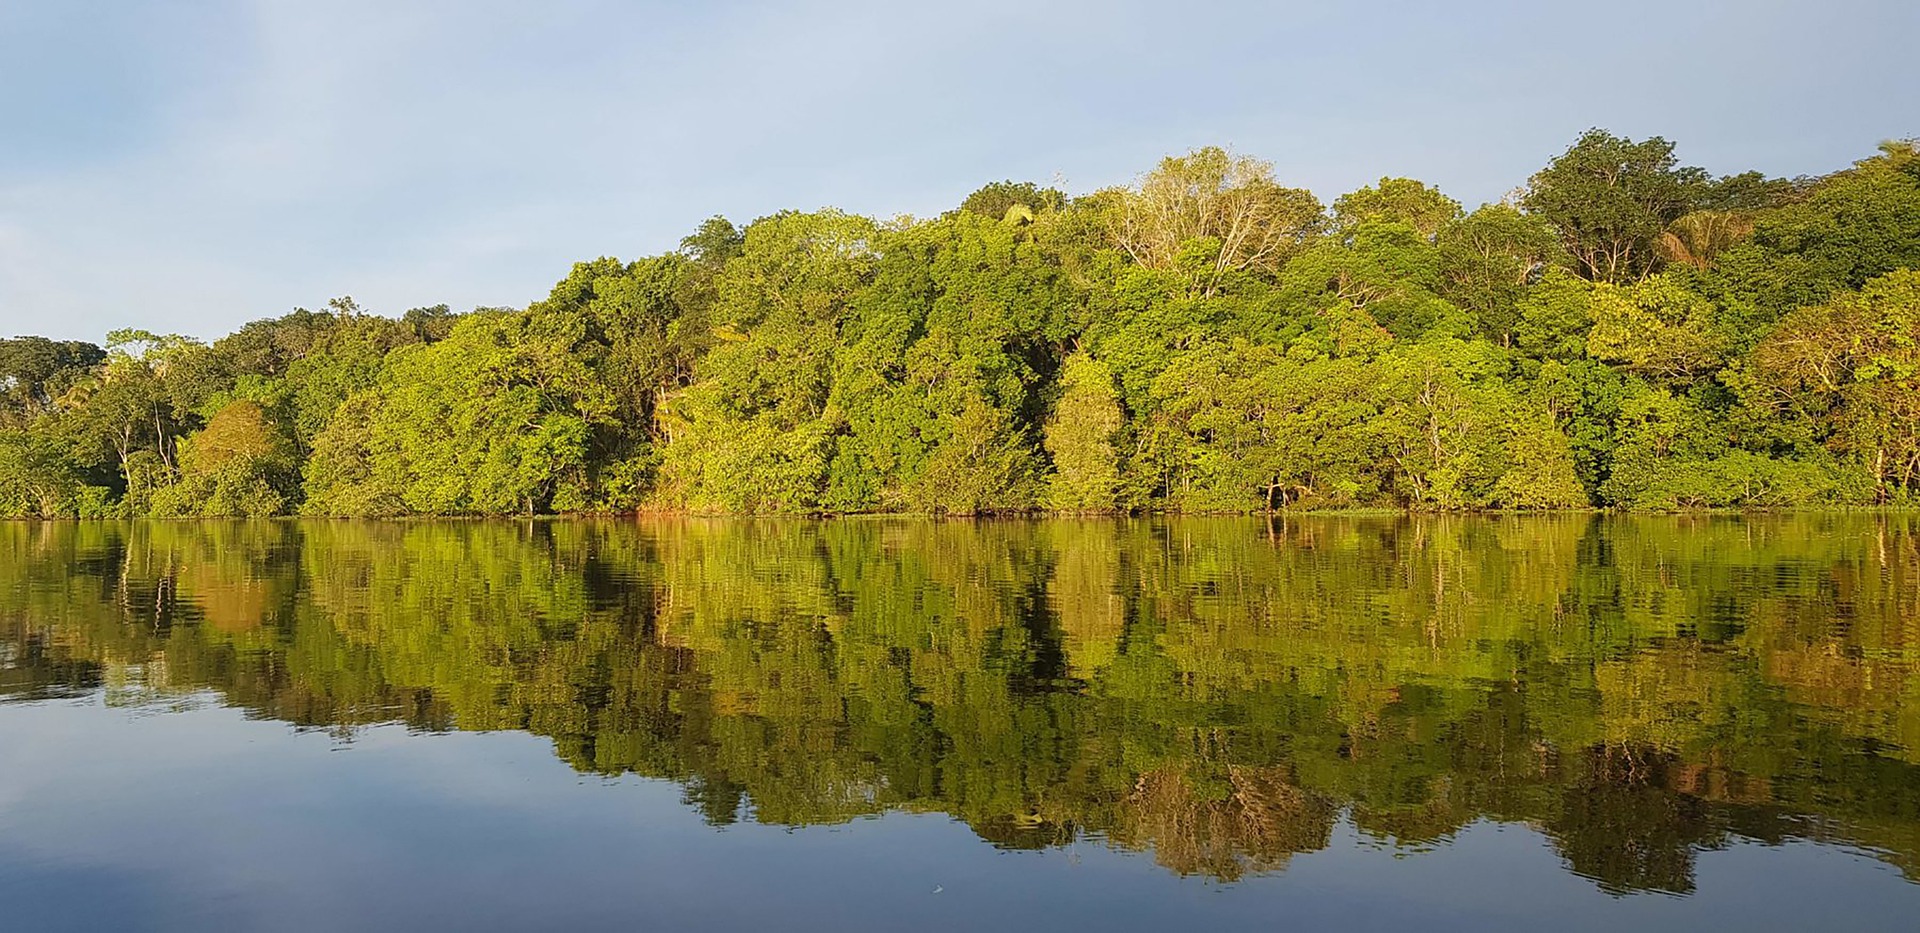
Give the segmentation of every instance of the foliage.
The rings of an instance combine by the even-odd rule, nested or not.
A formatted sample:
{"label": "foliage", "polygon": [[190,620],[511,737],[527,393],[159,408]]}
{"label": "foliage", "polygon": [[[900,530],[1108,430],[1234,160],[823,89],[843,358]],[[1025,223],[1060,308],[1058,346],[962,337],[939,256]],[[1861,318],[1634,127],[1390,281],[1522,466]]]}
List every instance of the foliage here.
{"label": "foliage", "polygon": [[1234,272],[1273,273],[1323,225],[1321,204],[1310,192],[1277,184],[1270,164],[1212,146],[1165,159],[1124,196],[1114,218],[1113,239],[1133,260],[1150,269],[1181,268],[1192,290],[1205,295],[1220,289],[1225,278]]}
{"label": "foliage", "polygon": [[1044,445],[1054,469],[1044,501],[1049,508],[1064,511],[1110,512],[1120,504],[1121,485],[1119,452],[1114,444],[1125,422],[1109,368],[1083,351],[1068,357],[1062,365],[1059,381],[1061,392],[1046,423]]}
{"label": "foliage", "polygon": [[66,458],[61,457],[48,438],[13,429],[0,429],[0,518],[44,518],[101,517],[107,512],[106,489],[85,485],[85,479]]}
{"label": "foliage", "polygon": [[1433,240],[1442,229],[1462,218],[1463,210],[1459,203],[1419,181],[1402,178],[1382,178],[1378,184],[1339,197],[1332,205],[1334,231],[1349,231],[1364,223],[1398,223],[1408,226],[1425,239]]}
{"label": "foliage", "polygon": [[1678,166],[1672,143],[1657,136],[1638,142],[1593,128],[1532,179],[1521,204],[1556,227],[1581,274],[1601,282],[1632,282],[1653,270],[1658,257],[1656,244],[1668,225],[1687,213],[1710,181],[1702,169]]}
{"label": "foliage", "polygon": [[180,445],[180,479],[154,495],[153,510],[158,515],[269,516],[285,512],[297,493],[299,466],[291,440],[258,403],[239,399],[222,407],[201,430]]}
{"label": "foliage", "polygon": [[1063,193],[1054,188],[1043,188],[1030,182],[1016,182],[1009,180],[990,183],[970,193],[958,209],[996,220],[1018,219],[1023,216],[1028,220],[1044,211],[1062,209],[1068,200]]}
{"label": "foliage", "polygon": [[1563,256],[1553,227],[1543,219],[1502,204],[1486,205],[1441,227],[1436,237],[1440,294],[1473,316],[1482,335],[1502,345],[1511,345],[1518,325],[1517,308],[1541,275]]}
{"label": "foliage", "polygon": [[1672,142],[1591,131],[1534,175],[1524,192],[1471,211],[1422,181],[1389,177],[1331,202],[1277,180],[1271,164],[1211,146],[1166,159],[1132,185],[1075,196],[1027,182],[991,182],[935,219],[878,221],[833,210],[776,213],[742,226],[715,215],[662,255],[582,262],[527,308],[415,308],[396,320],[367,312],[349,297],[248,324],[214,343],[128,330],[96,345],[25,337],[0,341],[0,512],[16,515],[544,513],[655,510],[780,513],[1245,510],[1357,506],[1421,509],[1773,507],[1920,501],[1920,416],[1914,322],[1920,264],[1920,153],[1906,140],[1828,176],[1787,181],[1749,171],[1718,177],[1678,163]]}
{"label": "foliage", "polygon": [[1859,292],[1846,292],[1823,304],[1790,312],[1754,351],[1754,372],[1768,399],[1793,416],[1813,422],[1815,435],[1837,454],[1867,469],[1876,483],[1879,501],[1913,497],[1920,489],[1920,271],[1898,271],[1869,281]]}
{"label": "foliage", "polygon": [[93,344],[75,341],[57,341],[32,336],[0,340],[0,425],[22,427],[50,412],[58,398],[106,359],[106,353]]}
{"label": "foliage", "polygon": [[1593,320],[1586,339],[1588,354],[1640,375],[1685,382],[1702,374],[1718,363],[1721,348],[1716,344],[1712,303],[1669,275],[1661,274],[1627,286],[1596,282],[1587,300],[1587,315]]}

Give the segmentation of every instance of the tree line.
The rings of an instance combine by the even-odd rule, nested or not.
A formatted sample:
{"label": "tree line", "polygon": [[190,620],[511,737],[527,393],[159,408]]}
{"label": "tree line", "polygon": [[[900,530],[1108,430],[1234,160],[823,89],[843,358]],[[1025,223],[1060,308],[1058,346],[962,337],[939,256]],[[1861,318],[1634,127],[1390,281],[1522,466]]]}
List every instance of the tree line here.
{"label": "tree line", "polygon": [[1470,210],[1423,182],[1389,177],[1331,202],[1276,180],[1269,164],[1212,147],[1166,159],[1131,185],[1075,196],[1029,183],[990,183],[938,218],[879,221],[834,210],[777,213],[741,227],[716,216],[662,256],[578,263],[546,298],[523,309],[415,309],[396,319],[367,313],[349,298],[249,324],[216,341],[116,330],[103,345],[29,337],[0,341],[0,516],[513,514],[673,510],[740,513],[1241,511],[1379,506],[1424,510],[1581,508],[1667,509],[1913,503],[1920,495],[1920,148],[1904,140],[1831,175],[1786,179],[1681,166],[1666,139],[1633,140],[1591,129],[1506,200]]}

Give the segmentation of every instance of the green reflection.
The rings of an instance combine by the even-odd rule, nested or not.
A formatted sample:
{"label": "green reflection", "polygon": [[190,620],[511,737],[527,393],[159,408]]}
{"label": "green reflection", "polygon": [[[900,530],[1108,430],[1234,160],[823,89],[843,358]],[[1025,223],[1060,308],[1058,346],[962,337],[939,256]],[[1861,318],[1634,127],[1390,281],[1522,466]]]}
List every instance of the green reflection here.
{"label": "green reflection", "polygon": [[109,703],[172,702],[206,689],[261,716],[340,730],[391,720],[430,730],[518,729],[550,737],[559,756],[580,771],[672,778],[710,822],[826,823],[896,809],[951,813],[996,846],[1050,846],[1088,835],[1151,852],[1171,870],[1231,880],[1325,846],[1342,813],[1383,844],[1431,848],[1473,820],[1528,821],[1551,837],[1569,866],[1611,890],[1690,891],[1695,852],[1735,839],[1806,839],[1863,846],[1920,879],[1920,520],[1910,516],[1571,517],[1443,517],[937,522],[918,520],[364,523],[0,524],[0,697],[37,697],[104,688]]}

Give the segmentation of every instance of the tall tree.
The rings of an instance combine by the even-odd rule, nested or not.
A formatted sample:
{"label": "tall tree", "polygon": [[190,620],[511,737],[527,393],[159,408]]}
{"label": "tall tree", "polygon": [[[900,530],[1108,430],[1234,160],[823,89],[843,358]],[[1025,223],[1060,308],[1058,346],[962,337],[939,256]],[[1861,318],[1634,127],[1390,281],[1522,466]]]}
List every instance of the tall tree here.
{"label": "tall tree", "polygon": [[1881,502],[1920,491],[1920,271],[1904,270],[1871,280],[1859,291],[1842,294],[1825,303],[1790,312],[1754,351],[1753,363],[1760,382],[1775,402],[1820,425],[1826,445],[1869,470]]}
{"label": "tall tree", "polygon": [[1386,177],[1376,184],[1339,197],[1333,204],[1333,227],[1336,232],[1349,232],[1362,223],[1392,222],[1407,225],[1422,237],[1431,240],[1447,225],[1463,216],[1462,205],[1437,190],[1413,179]]}
{"label": "tall tree", "polygon": [[1690,210],[1706,189],[1710,177],[1700,168],[1678,166],[1671,142],[1657,136],[1638,142],[1595,128],[1586,132],[1572,147],[1532,177],[1521,204],[1557,227],[1579,273],[1593,280],[1616,283],[1633,282],[1659,268],[1656,243],[1667,226]]}
{"label": "tall tree", "polygon": [[1274,180],[1271,164],[1208,146],[1178,157],[1167,157],[1122,198],[1112,221],[1113,240],[1135,261],[1152,269],[1186,268],[1192,290],[1203,295],[1214,293],[1233,272],[1271,275],[1323,225],[1322,205],[1308,190],[1284,187]]}
{"label": "tall tree", "polygon": [[1058,210],[1066,204],[1066,196],[1057,189],[1040,186],[1030,182],[1016,182],[1009,180],[989,183],[970,193],[958,209],[996,220],[1007,220],[1015,211],[1024,211],[1028,217],[1050,210]]}
{"label": "tall tree", "polygon": [[1488,205],[1441,227],[1436,235],[1441,295],[1470,312],[1482,334],[1504,346],[1511,343],[1519,321],[1518,306],[1530,287],[1540,281],[1542,272],[1563,256],[1553,228],[1537,216],[1523,213],[1507,204]]}
{"label": "tall tree", "polygon": [[77,341],[54,341],[43,337],[26,336],[0,340],[0,426],[21,427],[51,411],[57,398],[107,359],[105,352],[94,344]]}
{"label": "tall tree", "polygon": [[1083,351],[1067,357],[1059,373],[1060,394],[1045,425],[1044,446],[1051,459],[1054,471],[1045,500],[1048,507],[1068,511],[1112,511],[1120,502],[1119,456],[1114,444],[1124,423],[1111,373],[1104,364]]}

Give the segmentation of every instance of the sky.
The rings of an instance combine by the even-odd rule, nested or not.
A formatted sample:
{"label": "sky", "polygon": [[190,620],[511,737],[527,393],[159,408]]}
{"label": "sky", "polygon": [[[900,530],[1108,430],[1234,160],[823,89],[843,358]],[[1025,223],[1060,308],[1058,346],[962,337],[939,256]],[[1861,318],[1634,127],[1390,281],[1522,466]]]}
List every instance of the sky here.
{"label": "sky", "polygon": [[1389,175],[1422,178],[1470,205],[1501,198],[1590,127],[1675,140],[1681,160],[1719,173],[1822,174],[1872,154],[1882,139],[1920,135],[1920,4],[1912,0],[1355,3],[1057,2],[876,3],[408,2],[147,2],[0,0],[0,333],[97,340],[119,326],[215,338],[246,322],[348,295],[370,310],[396,315],[413,306],[519,306],[543,296],[575,261],[663,253],[714,213],[742,222],[782,209],[831,206],[881,217],[938,215],[988,180],[1032,180],[1080,193],[1131,181],[1165,155],[1217,144],[1273,162],[1278,179],[1331,198]]}

